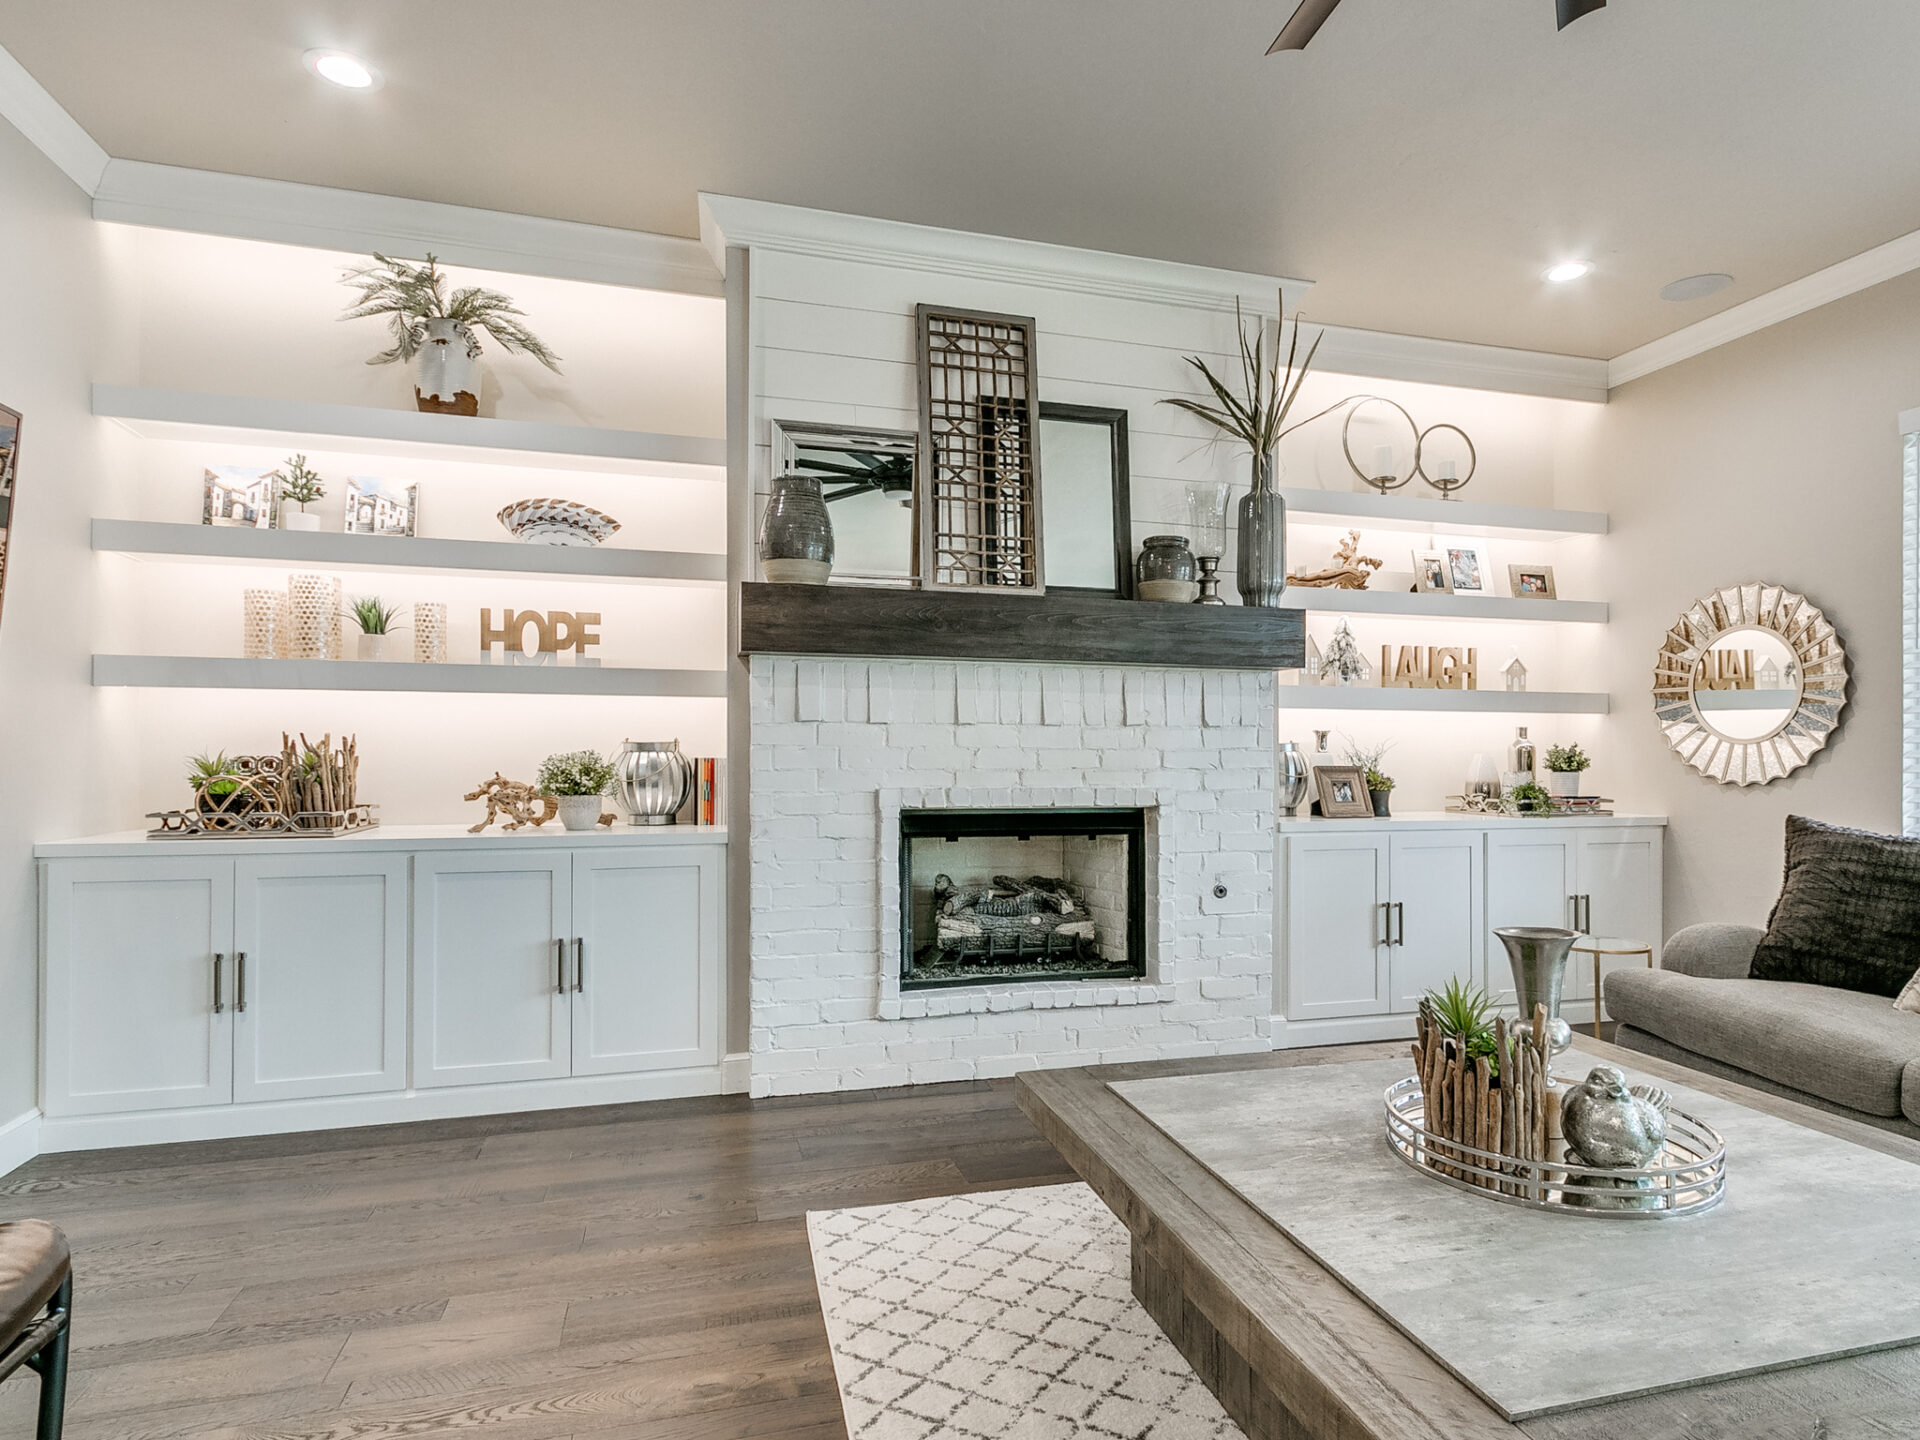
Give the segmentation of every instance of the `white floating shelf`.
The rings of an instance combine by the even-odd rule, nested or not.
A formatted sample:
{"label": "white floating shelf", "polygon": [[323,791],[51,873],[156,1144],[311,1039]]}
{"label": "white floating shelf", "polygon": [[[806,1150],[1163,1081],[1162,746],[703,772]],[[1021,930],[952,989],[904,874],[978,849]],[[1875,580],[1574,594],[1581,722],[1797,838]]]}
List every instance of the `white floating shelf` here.
{"label": "white floating shelf", "polygon": [[607,429],[554,423],[431,414],[417,411],[316,402],[216,395],[95,383],[92,388],[93,413],[119,421],[139,436],[164,439],[199,439],[317,449],[352,448],[380,453],[554,468],[555,456],[596,462],[592,468],[650,474],[679,471],[689,466],[714,467],[717,481],[726,459],[725,439]]}
{"label": "white floating shelf", "polygon": [[688,697],[724,698],[728,690],[723,670],[671,670],[567,665],[427,664],[393,662],[114,655],[94,655],[91,682],[96,686],[171,688],[201,688]]}
{"label": "white floating shelf", "polygon": [[1506,621],[1608,624],[1610,614],[1608,602],[1512,598],[1508,597],[1338,589],[1288,586],[1282,604],[1314,613],[1409,616],[1454,619],[1489,619]]}
{"label": "white floating shelf", "polygon": [[1277,691],[1279,708],[1372,711],[1412,711],[1477,713],[1558,714],[1607,714],[1611,706],[1607,693],[1482,690],[1471,691],[1368,687],[1281,685]]}
{"label": "white floating shelf", "polygon": [[515,542],[393,537],[343,533],[261,529],[97,518],[92,521],[92,548],[96,551],[183,559],[246,563],[316,565],[347,569],[411,568],[450,572],[516,573],[615,580],[722,581],[726,578],[726,556],[708,553],[648,551],[599,547],[534,546]]}
{"label": "white floating shelf", "polygon": [[1610,524],[1605,513],[1446,500],[1405,493],[1355,493],[1287,488],[1281,491],[1291,520],[1369,530],[1386,530],[1556,540],[1579,535],[1607,534]]}

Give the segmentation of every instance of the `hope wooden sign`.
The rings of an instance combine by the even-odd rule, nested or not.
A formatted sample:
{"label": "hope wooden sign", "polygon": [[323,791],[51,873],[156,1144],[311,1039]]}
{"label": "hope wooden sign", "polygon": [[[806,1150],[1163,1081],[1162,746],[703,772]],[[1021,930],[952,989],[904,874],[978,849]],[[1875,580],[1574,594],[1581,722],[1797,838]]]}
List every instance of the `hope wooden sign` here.
{"label": "hope wooden sign", "polygon": [[[560,653],[571,649],[584,657],[587,647],[600,644],[600,637],[592,628],[601,624],[600,612],[547,612],[503,610],[499,628],[494,626],[490,607],[480,610],[480,650],[487,655],[497,643],[511,653]],[[528,627],[536,627],[536,646],[530,651],[525,644]]]}

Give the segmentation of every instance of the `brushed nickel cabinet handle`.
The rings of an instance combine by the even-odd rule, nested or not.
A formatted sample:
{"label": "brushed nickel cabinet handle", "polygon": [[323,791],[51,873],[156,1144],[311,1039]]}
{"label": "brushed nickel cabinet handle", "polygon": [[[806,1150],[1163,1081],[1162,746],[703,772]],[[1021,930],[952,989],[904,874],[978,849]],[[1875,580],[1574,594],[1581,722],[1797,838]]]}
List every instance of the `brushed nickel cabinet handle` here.
{"label": "brushed nickel cabinet handle", "polygon": [[1393,943],[1392,936],[1392,921],[1393,915],[1391,902],[1379,902],[1378,908],[1381,912],[1380,923],[1380,937],[1379,944],[1389,946]]}
{"label": "brushed nickel cabinet handle", "polygon": [[1405,932],[1404,902],[1394,902],[1395,922],[1395,938],[1393,942],[1396,946],[1404,946]]}
{"label": "brushed nickel cabinet handle", "polygon": [[575,937],[573,942],[575,959],[574,980],[573,988],[576,993],[582,992],[584,988],[584,937]]}
{"label": "brushed nickel cabinet handle", "polygon": [[223,973],[224,953],[216,952],[213,957],[213,998],[212,1011],[216,1014],[224,1013],[225,1007],[223,1000]]}
{"label": "brushed nickel cabinet handle", "polygon": [[236,1013],[244,1013],[246,1009],[246,952],[236,952],[236,974],[235,1007]]}
{"label": "brushed nickel cabinet handle", "polygon": [[557,937],[554,942],[556,961],[556,977],[555,994],[566,994],[566,939]]}

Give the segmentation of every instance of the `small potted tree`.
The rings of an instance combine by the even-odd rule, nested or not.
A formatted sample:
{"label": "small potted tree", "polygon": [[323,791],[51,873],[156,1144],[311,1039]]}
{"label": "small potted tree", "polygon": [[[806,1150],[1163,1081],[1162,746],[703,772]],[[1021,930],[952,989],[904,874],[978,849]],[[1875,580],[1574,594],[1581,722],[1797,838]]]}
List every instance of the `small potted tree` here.
{"label": "small potted tree", "polygon": [[536,777],[536,790],[557,800],[562,827],[570,831],[592,830],[598,823],[603,809],[602,798],[615,777],[615,769],[610,761],[591,750],[550,754],[542,763]]}
{"label": "small potted tree", "polygon": [[347,614],[359,628],[356,650],[357,659],[369,661],[382,661],[386,659],[386,643],[400,613],[399,607],[386,605],[379,597],[356,597],[351,600]]}
{"label": "small potted tree", "polygon": [[[304,454],[297,454],[284,462],[285,468],[271,471],[267,477],[276,481],[282,508],[278,523],[283,530],[316,531],[320,528],[320,517],[306,513],[306,506],[324,497],[325,492],[321,477],[306,465]],[[298,513],[288,513],[283,509],[286,501],[292,501],[300,507]]]}
{"label": "small potted tree", "polygon": [[1544,762],[1547,773],[1547,790],[1553,797],[1560,798],[1576,797],[1581,794],[1582,776],[1592,762],[1578,744],[1565,746],[1555,745],[1548,749]]}
{"label": "small potted tree", "polygon": [[369,359],[371,365],[420,360],[415,389],[417,407],[421,412],[478,415],[478,357],[482,353],[476,330],[483,330],[508,353],[526,353],[557,374],[559,358],[521,322],[524,315],[504,293],[478,287],[462,287],[447,293],[447,277],[438,270],[436,257],[429,253],[420,265],[374,253],[373,264],[346,271],[341,282],[360,291],[359,299],[342,314],[342,320],[386,316],[395,344]]}

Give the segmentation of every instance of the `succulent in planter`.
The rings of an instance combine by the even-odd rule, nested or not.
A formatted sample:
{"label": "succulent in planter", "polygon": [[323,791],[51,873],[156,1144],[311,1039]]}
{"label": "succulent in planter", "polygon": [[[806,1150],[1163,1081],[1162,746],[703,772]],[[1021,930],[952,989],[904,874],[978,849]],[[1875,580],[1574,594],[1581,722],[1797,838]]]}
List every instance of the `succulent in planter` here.
{"label": "succulent in planter", "polygon": [[346,270],[341,282],[360,291],[358,300],[341,315],[342,320],[386,316],[395,344],[369,359],[369,365],[421,360],[415,395],[421,411],[477,415],[477,359],[482,351],[476,331],[482,330],[508,353],[525,353],[559,374],[558,356],[522,323],[524,315],[504,293],[480,287],[461,287],[448,292],[447,278],[430,252],[422,265],[374,253],[373,264]]}
{"label": "succulent in planter", "polygon": [[357,643],[357,657],[363,660],[384,660],[387,635],[391,633],[401,612],[400,607],[388,605],[378,597],[352,597],[345,613],[358,627],[360,632]]}
{"label": "succulent in planter", "polygon": [[1455,976],[1449,978],[1444,987],[1427,990],[1421,999],[1444,1033],[1462,1040],[1468,1060],[1486,1056],[1493,1074],[1498,1075],[1501,1061],[1495,1036],[1496,1004],[1486,991]]}
{"label": "succulent in planter", "polygon": [[1525,816],[1537,816],[1550,815],[1553,810],[1553,797],[1546,788],[1535,782],[1528,781],[1514,786],[1507,791],[1506,798],[1515,813]]}
{"label": "succulent in planter", "polygon": [[603,807],[600,801],[615,779],[615,765],[591,749],[548,755],[536,774],[535,792],[557,798],[562,826],[570,831],[590,829],[599,822]]}
{"label": "succulent in planter", "polygon": [[280,520],[281,527],[286,529],[313,530],[318,528],[318,517],[306,514],[306,506],[323,498],[325,494],[324,484],[318,473],[307,466],[305,454],[297,454],[283,462],[284,468],[269,472],[266,478],[277,482],[281,502],[292,501],[301,508],[297,516],[282,514]]}
{"label": "succulent in planter", "polygon": [[204,813],[222,813],[239,806],[244,808],[243,781],[224,752],[203,753],[188,760],[188,783],[194,792],[196,807]]}

